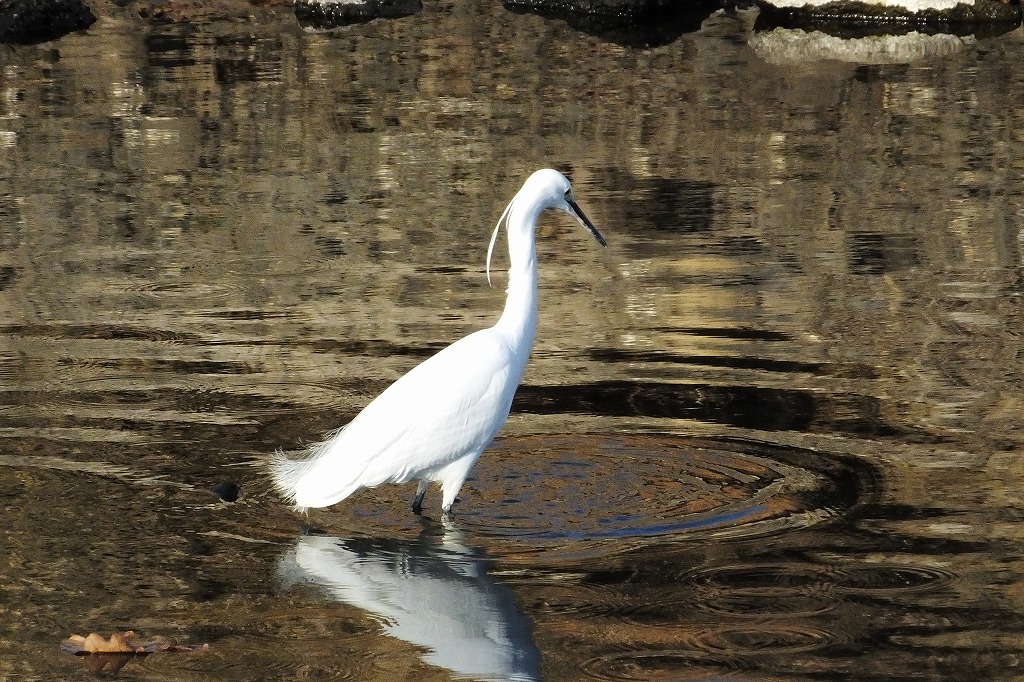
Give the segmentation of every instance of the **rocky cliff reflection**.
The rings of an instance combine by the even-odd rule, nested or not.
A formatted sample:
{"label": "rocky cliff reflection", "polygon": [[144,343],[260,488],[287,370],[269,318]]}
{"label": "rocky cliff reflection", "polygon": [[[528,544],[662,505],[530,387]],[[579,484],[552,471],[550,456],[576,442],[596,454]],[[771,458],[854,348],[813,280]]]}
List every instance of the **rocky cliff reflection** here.
{"label": "rocky cliff reflection", "polygon": [[279,563],[279,580],[286,588],[302,582],[322,587],[327,598],[355,606],[373,615],[387,634],[425,649],[424,662],[450,670],[456,677],[477,680],[540,680],[540,654],[532,639],[532,624],[518,609],[512,591],[488,575],[488,561],[483,552],[462,543],[456,530],[448,529],[438,536],[426,528],[417,540],[342,538],[303,534]]}

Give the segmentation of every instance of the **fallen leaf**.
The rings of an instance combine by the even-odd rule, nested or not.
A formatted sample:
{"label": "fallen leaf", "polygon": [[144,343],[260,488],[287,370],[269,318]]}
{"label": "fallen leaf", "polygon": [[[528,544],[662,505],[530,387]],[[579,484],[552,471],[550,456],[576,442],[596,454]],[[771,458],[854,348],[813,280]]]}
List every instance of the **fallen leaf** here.
{"label": "fallen leaf", "polygon": [[77,651],[84,651],[84,647],[85,637],[77,634],[72,634],[62,644],[62,649],[70,653],[74,653]]}
{"label": "fallen leaf", "polygon": [[134,632],[128,631],[124,633],[115,633],[110,636],[109,640],[105,640],[100,634],[94,632],[89,634],[85,639],[83,644],[83,648],[86,653],[133,653],[137,650],[128,642],[128,637],[134,637]]}
{"label": "fallen leaf", "polygon": [[189,653],[204,651],[209,648],[208,644],[195,645],[187,644],[179,644],[168,638],[159,636],[147,641],[140,641],[135,632],[130,630],[120,633],[114,633],[108,639],[95,632],[84,637],[78,634],[71,634],[61,645],[61,650],[74,655],[117,654],[145,655],[158,652]]}

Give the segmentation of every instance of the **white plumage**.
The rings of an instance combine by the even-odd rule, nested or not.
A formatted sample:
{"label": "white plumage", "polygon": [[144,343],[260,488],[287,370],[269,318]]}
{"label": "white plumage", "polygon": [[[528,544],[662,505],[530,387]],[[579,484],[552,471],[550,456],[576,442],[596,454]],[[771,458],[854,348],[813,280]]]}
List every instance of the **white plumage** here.
{"label": "white plumage", "polygon": [[412,509],[419,514],[428,482],[439,482],[443,490],[442,511],[447,515],[472,467],[506,421],[516,388],[522,378],[533,343],[537,324],[537,268],[534,235],[538,216],[547,208],[560,209],[575,217],[604,246],[605,241],[575,203],[569,182],[561,173],[547,168],[531,175],[504,211],[493,233],[487,256],[488,281],[491,253],[503,221],[507,227],[510,260],[506,306],[497,324],[454,342],[404,375],[362,410],[348,425],[310,447],[304,460],[291,460],[279,451],[271,458],[270,471],[277,489],[300,510],[334,505],[360,489],[391,483],[419,482]]}

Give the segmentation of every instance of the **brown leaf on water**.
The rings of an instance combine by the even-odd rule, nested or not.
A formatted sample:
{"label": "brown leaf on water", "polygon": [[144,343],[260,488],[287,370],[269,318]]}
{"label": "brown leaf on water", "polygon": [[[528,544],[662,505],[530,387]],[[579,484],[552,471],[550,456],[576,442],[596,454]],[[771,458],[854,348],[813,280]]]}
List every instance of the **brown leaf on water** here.
{"label": "brown leaf on water", "polygon": [[120,633],[114,633],[108,639],[95,632],[84,637],[78,634],[72,634],[60,645],[63,651],[77,655],[116,654],[145,655],[158,652],[192,653],[203,651],[209,648],[207,644],[198,645],[178,644],[166,637],[155,637],[151,640],[143,641],[138,638],[135,632],[130,630]]}
{"label": "brown leaf on water", "polygon": [[110,636],[109,640],[104,639],[100,634],[94,632],[89,634],[85,639],[83,645],[84,651],[88,653],[135,653],[136,649],[128,642],[128,637],[134,637],[135,632],[129,631],[122,633],[115,633]]}

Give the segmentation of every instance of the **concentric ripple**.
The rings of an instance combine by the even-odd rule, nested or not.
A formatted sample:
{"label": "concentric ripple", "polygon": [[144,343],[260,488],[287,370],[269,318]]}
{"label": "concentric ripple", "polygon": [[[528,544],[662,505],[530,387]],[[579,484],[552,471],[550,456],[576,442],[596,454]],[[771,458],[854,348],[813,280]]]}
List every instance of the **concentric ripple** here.
{"label": "concentric ripple", "polygon": [[240,286],[211,281],[174,281],[172,282],[146,283],[138,286],[137,292],[158,299],[166,300],[175,299],[204,301],[207,306],[212,302],[226,299],[234,293],[242,291]]}
{"label": "concentric ripple", "polygon": [[700,633],[696,639],[698,648],[730,655],[783,654],[811,651],[822,648],[834,642],[836,638],[832,633],[799,625],[764,624],[753,627],[743,627],[735,626],[710,628]]}
{"label": "concentric ripple", "polygon": [[768,617],[813,616],[832,610],[837,602],[830,586],[836,581],[836,572],[815,566],[794,564],[749,564],[734,566],[717,566],[692,573],[684,577],[684,583],[694,594],[696,606],[704,611],[721,615],[763,618]]}
{"label": "concentric ripple", "polygon": [[507,439],[479,463],[470,483],[474,504],[460,511],[460,518],[487,534],[527,538],[540,542],[619,539],[682,534],[722,535],[755,534],[782,527],[806,526],[833,515],[836,510],[819,504],[821,493],[833,487],[828,475],[771,456],[786,448],[747,443],[645,435],[546,435]]}
{"label": "concentric ripple", "polygon": [[845,568],[837,580],[837,589],[848,594],[881,595],[895,591],[903,594],[910,592],[933,591],[957,579],[953,573],[932,567],[886,564],[882,565]]}
{"label": "concentric ripple", "polygon": [[[460,527],[479,537],[514,541],[516,553],[533,554],[557,551],[559,561],[626,551],[648,538],[673,537],[729,538],[751,537],[809,526],[834,517],[854,502],[857,495],[856,473],[837,458],[795,448],[754,441],[651,435],[570,434],[508,437],[484,454],[464,488],[456,514]],[[360,494],[381,499],[348,505],[361,533],[375,527],[386,528],[398,513],[405,514],[411,490],[382,488]],[[427,496],[427,509],[437,503],[438,493],[433,488]]]}
{"label": "concentric ripple", "polygon": [[653,650],[625,652],[596,657],[585,662],[581,667],[583,672],[589,677],[613,682],[656,681],[714,680],[724,682],[737,682],[754,679],[742,674],[739,670],[731,671],[735,666],[726,660],[710,659],[698,652],[664,651]]}

